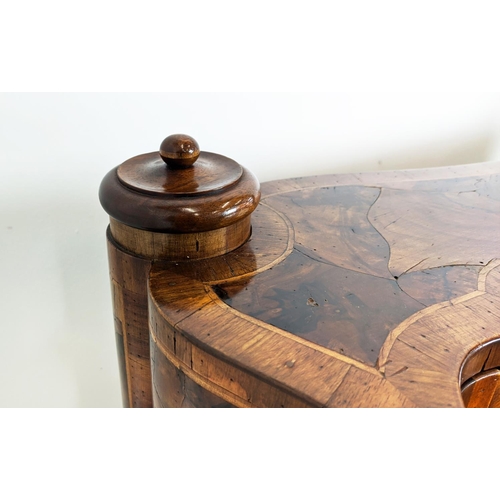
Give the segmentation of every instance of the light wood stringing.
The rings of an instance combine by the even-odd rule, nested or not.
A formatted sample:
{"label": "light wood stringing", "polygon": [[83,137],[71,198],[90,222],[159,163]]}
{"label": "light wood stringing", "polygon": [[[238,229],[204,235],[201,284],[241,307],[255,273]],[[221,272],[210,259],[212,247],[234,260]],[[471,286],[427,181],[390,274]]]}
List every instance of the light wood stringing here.
{"label": "light wood stringing", "polygon": [[[187,264],[184,268],[160,262],[154,264],[150,273],[149,310],[153,345],[172,363],[202,386],[236,406],[276,406],[280,393],[288,406],[459,407],[470,401],[462,393],[461,384],[465,382],[464,392],[474,385],[465,377],[476,377],[476,385],[487,379],[490,388],[496,375],[488,377],[481,374],[486,365],[477,358],[464,364],[470,353],[500,337],[499,278],[497,232],[490,239],[481,236],[483,254],[474,257],[474,244],[458,245],[456,238],[445,244],[450,231],[433,231],[435,256],[404,253],[402,245],[389,258],[389,275],[378,264],[376,275],[385,280],[447,265],[474,266],[478,269],[476,290],[471,274],[467,275],[467,283],[451,299],[426,306],[394,328],[381,348],[376,366],[372,367],[232,309],[223,303],[224,284],[254,276],[256,270],[237,258],[233,259],[230,274],[219,280],[211,270],[225,267],[217,258],[207,262],[203,274]],[[439,169],[301,178],[263,184],[263,206],[283,209],[272,200],[274,195],[316,189],[321,186],[364,186],[381,190],[375,204],[369,207],[369,221],[383,236],[407,231],[404,220],[384,213],[381,208],[391,210],[396,206],[391,200],[409,199],[418,218],[419,204],[411,192],[418,186],[428,203],[439,198],[439,204],[458,208],[455,214],[461,222],[455,229],[464,237],[485,218],[484,231],[492,233],[498,228],[496,204],[498,193],[493,191],[492,176],[500,171],[498,163]],[[366,256],[336,255],[327,258],[343,266],[358,268]],[[425,219],[417,218],[412,231],[421,233],[422,243],[429,237]],[[477,176],[479,197],[459,190],[469,186],[472,176]],[[413,293],[422,281],[405,284],[405,289]],[[482,214],[467,224],[462,220],[472,214]],[[496,364],[496,354],[489,354],[487,364]],[[429,196],[425,191],[442,191],[438,198]],[[210,284],[223,283],[216,295]],[[446,193],[449,180],[454,183],[453,193]],[[445,290],[434,289],[435,301]],[[397,241],[397,237],[388,236],[389,246]],[[372,267],[365,267],[360,270],[367,274],[372,273]],[[360,219],[350,210],[346,216]],[[399,195],[399,191],[408,191],[409,197]],[[489,404],[498,398],[494,391]],[[259,386],[259,400],[253,390]],[[316,238],[321,239],[322,231],[316,231]],[[298,238],[307,239],[306,233],[300,233]],[[443,257],[449,248],[449,260]]]}

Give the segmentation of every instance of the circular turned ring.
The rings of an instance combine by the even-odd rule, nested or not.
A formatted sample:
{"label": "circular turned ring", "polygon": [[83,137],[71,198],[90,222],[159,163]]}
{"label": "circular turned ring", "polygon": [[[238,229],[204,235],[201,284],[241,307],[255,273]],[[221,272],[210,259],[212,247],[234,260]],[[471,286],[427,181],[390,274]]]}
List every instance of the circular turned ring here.
{"label": "circular turned ring", "polygon": [[101,184],[100,193],[101,204],[112,218],[130,227],[147,231],[183,234],[217,230],[234,224],[250,215],[256,207],[260,199],[259,182],[251,172],[232,159],[218,154],[199,150],[198,143],[192,137],[181,134],[169,135],[161,144],[160,151],[139,155],[129,159],[108,173]]}

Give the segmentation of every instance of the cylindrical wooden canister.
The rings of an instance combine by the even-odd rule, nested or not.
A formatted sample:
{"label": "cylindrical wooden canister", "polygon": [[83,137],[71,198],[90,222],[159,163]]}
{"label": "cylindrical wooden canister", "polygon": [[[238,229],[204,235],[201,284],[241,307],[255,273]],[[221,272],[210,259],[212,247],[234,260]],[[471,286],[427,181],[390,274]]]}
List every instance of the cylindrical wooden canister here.
{"label": "cylindrical wooden canister", "polygon": [[239,247],[249,238],[251,231],[251,215],[260,200],[260,188],[258,180],[250,171],[233,160],[222,155],[201,151],[194,138],[181,134],[176,134],[166,138],[161,144],[159,152],[148,153],[131,158],[109,172],[102,181],[99,192],[100,202],[111,218],[107,233],[109,264],[118,357],[122,388],[123,403],[125,407],[152,407],[154,398],[152,388],[148,315],[148,280],[151,263],[158,261],[181,262],[204,259],[225,254]]}

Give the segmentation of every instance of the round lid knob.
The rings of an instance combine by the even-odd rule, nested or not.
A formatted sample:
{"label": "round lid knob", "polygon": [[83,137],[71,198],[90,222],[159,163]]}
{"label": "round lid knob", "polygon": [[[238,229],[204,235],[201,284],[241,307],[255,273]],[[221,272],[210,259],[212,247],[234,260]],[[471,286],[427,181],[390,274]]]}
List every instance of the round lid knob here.
{"label": "round lid knob", "polygon": [[196,140],[189,136],[184,134],[175,134],[169,136],[163,140],[160,146],[159,154],[166,164],[171,167],[187,167],[193,165],[199,157],[200,153],[199,145]]}
{"label": "round lid knob", "polygon": [[176,134],[167,137],[161,144],[159,153],[150,153],[134,157],[126,161],[118,167],[118,178],[123,184],[132,189],[154,195],[163,195],[168,194],[180,196],[203,194],[226,188],[235,183],[241,178],[243,171],[241,165],[231,159],[221,155],[205,152],[200,152],[198,144],[191,136],[180,134]]}
{"label": "round lid knob", "polygon": [[159,151],[136,156],[127,160],[111,171],[102,181],[99,193],[101,204],[111,217],[127,225],[141,229],[164,232],[187,233],[207,231],[228,226],[249,215],[256,207],[260,199],[260,189],[259,182],[251,172],[232,159],[215,153],[201,151],[196,140],[185,134],[173,134],[162,140]]}

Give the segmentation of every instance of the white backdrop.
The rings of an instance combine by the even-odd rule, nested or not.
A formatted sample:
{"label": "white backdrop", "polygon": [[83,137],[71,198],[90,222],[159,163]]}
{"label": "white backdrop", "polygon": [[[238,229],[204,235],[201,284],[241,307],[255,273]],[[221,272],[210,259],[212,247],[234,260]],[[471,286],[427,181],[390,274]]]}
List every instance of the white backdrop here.
{"label": "white backdrop", "polygon": [[231,157],[252,170],[261,182],[306,174],[429,167],[500,160],[500,93],[341,94],[289,93],[196,93],[30,94],[0,94],[0,164],[2,179],[0,186],[0,405],[4,407],[119,407],[121,402],[113,328],[105,239],[107,215],[101,208],[97,196],[100,181],[107,171],[131,156],[156,150],[164,137],[173,133],[186,133],[195,137],[203,150],[216,152]]}

